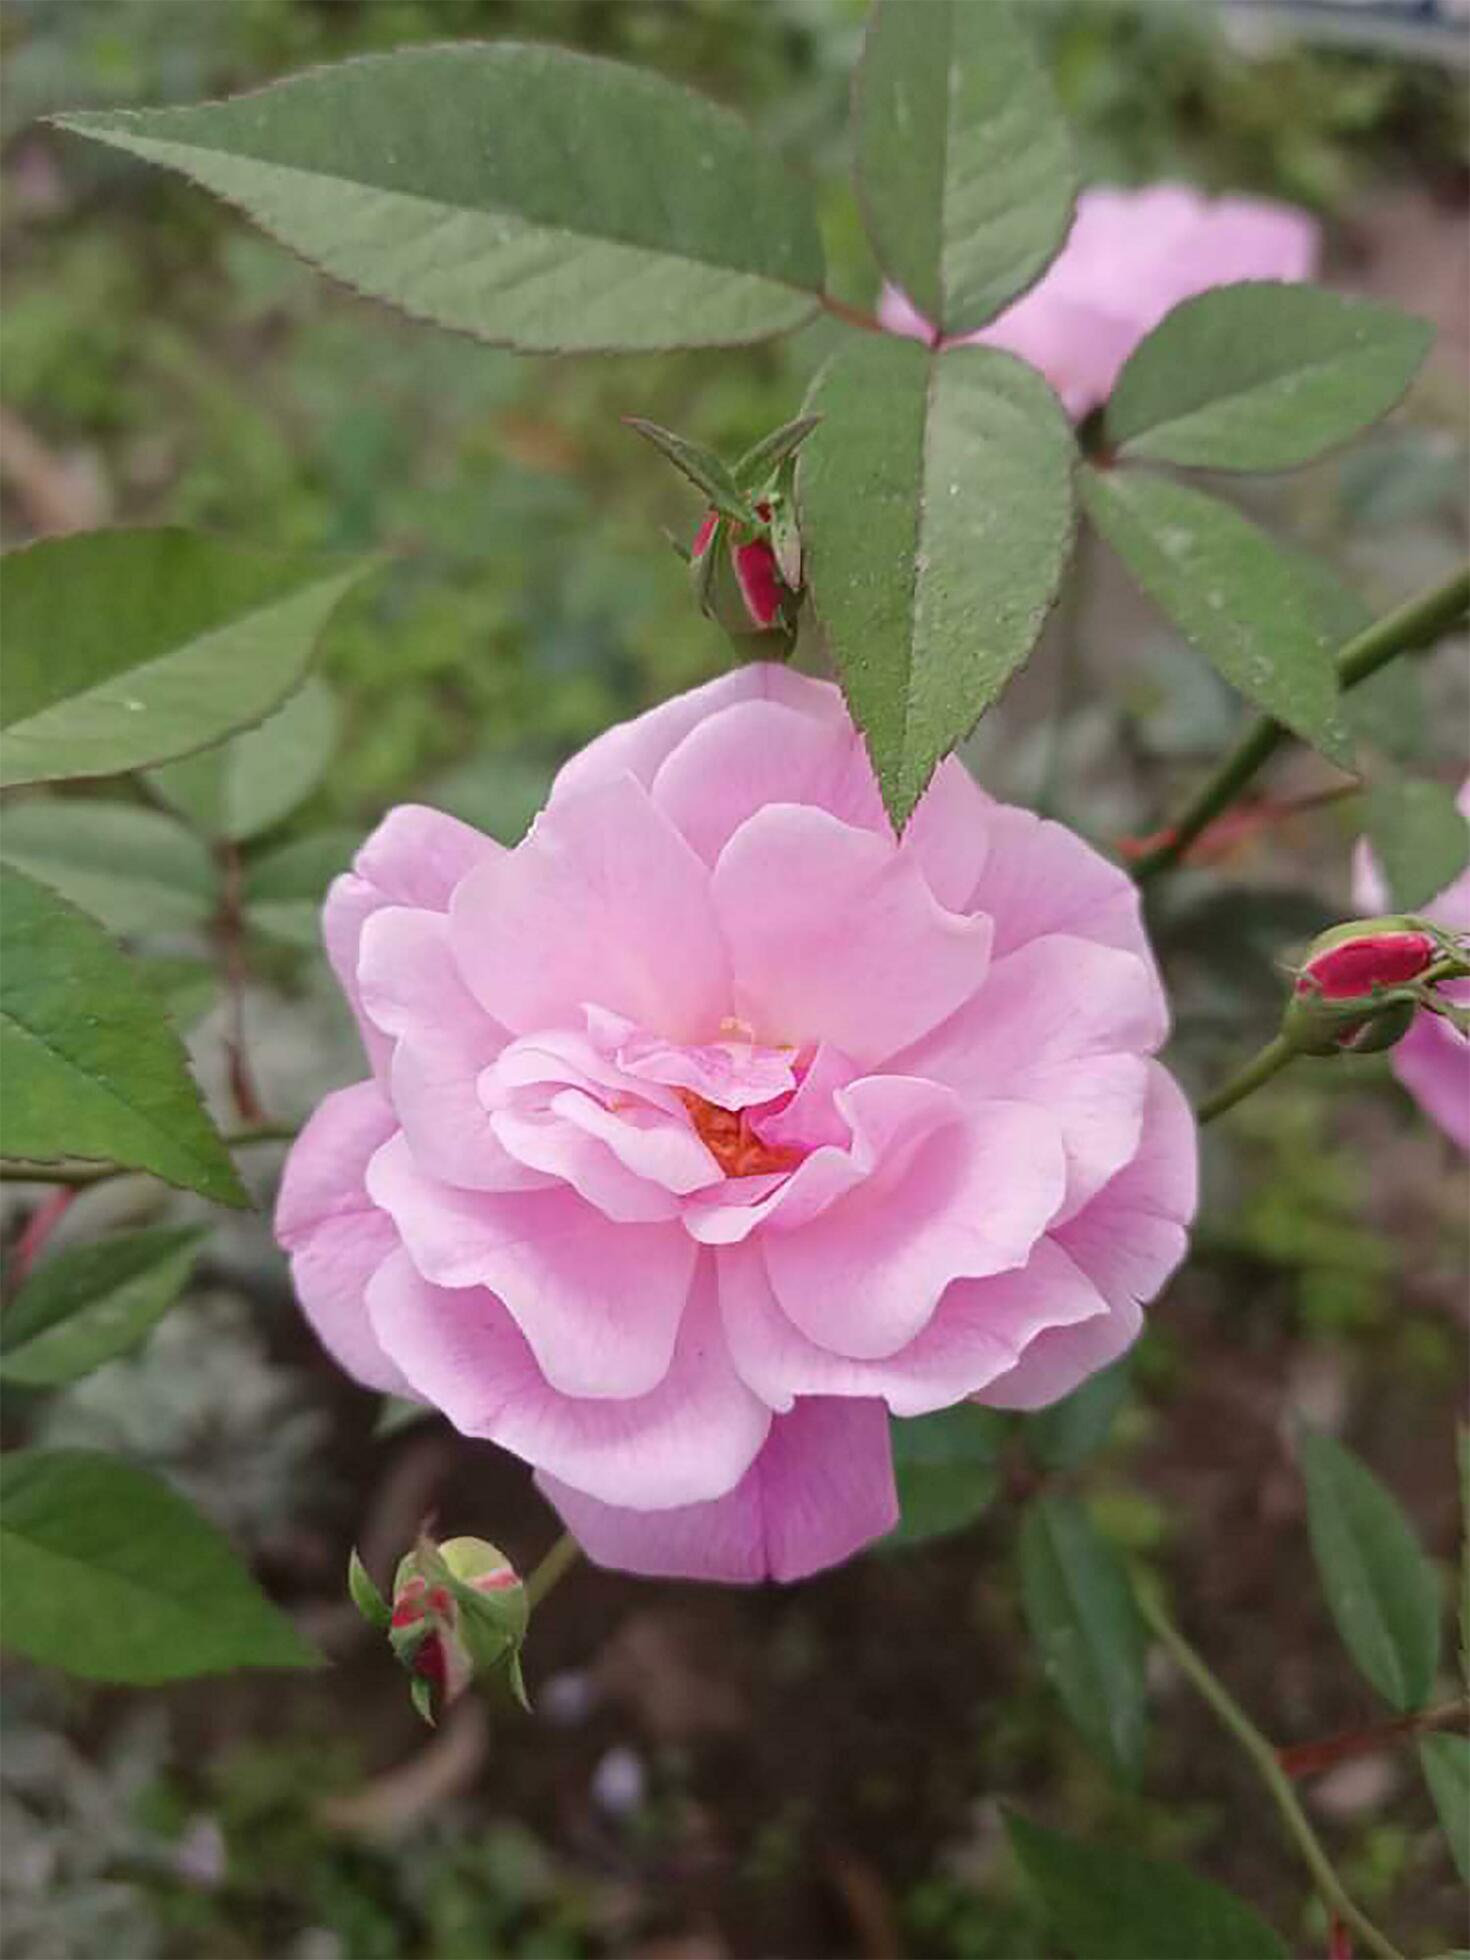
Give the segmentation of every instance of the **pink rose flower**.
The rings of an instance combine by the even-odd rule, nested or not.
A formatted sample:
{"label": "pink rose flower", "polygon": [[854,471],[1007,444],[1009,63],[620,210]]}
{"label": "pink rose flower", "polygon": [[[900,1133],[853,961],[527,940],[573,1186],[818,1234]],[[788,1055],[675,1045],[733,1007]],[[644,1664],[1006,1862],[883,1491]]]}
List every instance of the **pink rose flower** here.
{"label": "pink rose flower", "polygon": [[[1100,187],[1081,192],[1067,243],[1037,284],[982,330],[958,342],[992,345],[1017,354],[1047,377],[1075,421],[1108,399],[1121,368],[1140,341],[1180,302],[1212,288],[1246,280],[1301,281],[1311,276],[1319,250],[1319,228],[1307,214],[1288,206],[1253,198],[1209,199],[1186,185],[1164,184],[1137,190]],[[929,340],[933,331],[898,288],[885,284],[877,314],[894,333]]]}
{"label": "pink rose flower", "polygon": [[1130,1345],[1147,1302],[1180,1261],[1195,1200],[1195,1127],[1177,1086],[1152,1056],[1166,1035],[1166,1010],[1131,880],[1063,828],[988,799],[956,759],[943,763],[900,843],[893,840],[864,749],[835,687],[754,663],[607,732],[567,764],[525,841],[509,851],[447,816],[412,806],[392,811],[326,901],[327,950],[361,1024],[374,1078],[328,1097],[293,1147],[275,1221],[308,1316],[336,1360],[366,1384],[434,1404],[461,1430],[520,1453],[593,1560],[637,1572],[724,1580],[795,1579],[847,1557],[897,1520],[887,1415],[916,1416],[970,1397],[1025,1410],[1062,1396]]}
{"label": "pink rose flower", "polygon": [[[1461,1149],[1470,1153],[1470,1040],[1442,1017],[1421,1008],[1407,1033],[1390,1051],[1392,1070],[1421,1108]],[[1417,913],[1456,932],[1470,932],[1470,872],[1470,867]],[[1358,845],[1354,861],[1353,888],[1354,903],[1366,911],[1383,912],[1390,908],[1389,894],[1379,866],[1365,840]],[[1470,981],[1443,983],[1439,990],[1450,1000],[1470,1006]],[[1462,813],[1470,818],[1470,782],[1467,778],[1457,800]]]}

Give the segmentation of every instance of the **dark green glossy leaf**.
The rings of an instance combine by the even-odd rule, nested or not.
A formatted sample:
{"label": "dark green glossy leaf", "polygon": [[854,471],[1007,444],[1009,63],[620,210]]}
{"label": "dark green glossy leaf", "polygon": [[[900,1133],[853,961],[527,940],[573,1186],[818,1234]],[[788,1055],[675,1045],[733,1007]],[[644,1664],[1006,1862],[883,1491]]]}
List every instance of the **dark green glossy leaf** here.
{"label": "dark green glossy leaf", "polygon": [[1324,1435],[1305,1432],[1299,1441],[1299,1458],[1306,1485],[1311,1543],[1321,1582],[1339,1633],[1362,1673],[1393,1706],[1405,1713],[1421,1708],[1428,1698],[1439,1659],[1441,1599],[1439,1583],[1396,1499],[1347,1449]]}
{"label": "dark green glossy leaf", "polygon": [[0,870],[0,1066],[6,1091],[0,1102],[0,1155],[52,1161],[70,1157],[106,1161],[148,1172],[226,1204],[248,1203],[228,1154],[203,1109],[180,1042],[165,1018],[160,998],[95,923],[47,889],[8,867]]}
{"label": "dark green glossy leaf", "polygon": [[258,726],[216,746],[153,771],[149,779],[155,789],[205,836],[241,842],[255,837],[283,819],[312,793],[326,772],[337,739],[339,720],[335,699],[325,683],[311,675],[283,705]]}
{"label": "dark green glossy leaf", "polygon": [[824,276],[820,241],[808,193],[730,112],[655,75],[552,47],[459,40],[315,68],[232,100],[183,108],[87,111],[59,118],[62,126],[180,171],[236,206],[321,270],[418,318],[528,351],[648,349],[750,342],[795,328],[811,315]]}
{"label": "dark green glossy leaf", "polygon": [[1458,1871],[1466,1883],[1470,1885],[1470,1739],[1460,1733],[1423,1736],[1419,1744],[1420,1761]]}
{"label": "dark green glossy leaf", "polygon": [[904,1548],[962,1530],[980,1516],[993,1501],[1000,1488],[999,1454],[1010,1424],[1004,1416],[973,1404],[964,1403],[930,1415],[893,1421],[890,1425],[901,1521],[884,1542],[886,1547]]}
{"label": "dark green glossy leaf", "polygon": [[1324,604],[1325,572],[1299,554],[1280,546],[1234,508],[1198,490],[1144,472],[1085,469],[1082,495],[1089,515],[1137,581],[1179,629],[1248,700],[1340,764],[1349,764],[1352,750],[1341,718],[1334,656],[1340,641]]}
{"label": "dark green glossy leaf", "polygon": [[1126,1571],[1114,1550],[1099,1534],[1082,1506],[1067,1495],[1039,1496],[1027,1509],[1019,1540],[1023,1602],[1029,1627],[1047,1675],[1077,1727],[1120,1775],[1135,1781],[1141,1771],[1145,1731],[1145,1637]]}
{"label": "dark green glossy leaf", "polygon": [[4,1598],[3,1637],[7,1647],[35,1661],[92,1679],[141,1685],[246,1667],[298,1667],[319,1665],[319,1658],[289,1621],[262,1594],[218,1531],[166,1485],[135,1466],[99,1453],[69,1450],[21,1450],[0,1458],[0,1585]]}
{"label": "dark green glossy leaf", "polygon": [[1434,333],[1427,323],[1386,307],[1312,287],[1274,282],[1241,282],[1205,293],[1176,307],[1138,347],[1122,371],[1106,410],[1108,440],[1128,457],[1215,469],[1272,470],[1297,467],[1357,435],[1398,401],[1429,348]]}
{"label": "dark green glossy leaf", "polygon": [[1287,1960],[1287,1948],[1272,1929],[1234,1895],[1179,1866],[1143,1856],[1123,1846],[1085,1844],[1052,1832],[1012,1813],[1006,1817],[1012,1844],[1057,1937],[1075,1960]]}
{"label": "dark green glossy leaf", "polygon": [[0,859],[59,892],[113,933],[126,936],[198,930],[206,924],[217,904],[217,876],[207,848],[171,817],[139,805],[101,798],[37,796],[9,804],[0,817]]}
{"label": "dark green glossy leaf", "polygon": [[197,1228],[160,1228],[69,1247],[46,1259],[25,1283],[0,1320],[0,1379],[30,1387],[55,1387],[78,1378],[141,1344],[178,1297],[205,1233]]}
{"label": "dark green glossy leaf", "polygon": [[968,0],[881,0],[872,15],[856,88],[857,189],[880,266],[928,320],[951,336],[980,328],[1038,277],[1059,249],[1070,225],[1075,179],[1067,133],[1045,72],[1010,8]]}
{"label": "dark green glossy leaf", "polygon": [[1411,912],[1426,904],[1461,874],[1470,858],[1470,828],[1451,791],[1436,782],[1402,777],[1375,785],[1365,799],[1365,829],[1387,883],[1392,907]]}
{"label": "dark green glossy leaf", "polygon": [[911,341],[884,337],[853,341],[818,376],[807,405],[824,418],[799,453],[797,478],[808,583],[847,697],[866,738],[890,816],[900,826],[908,819],[939,760],[960,741],[1031,651],[1057,589],[1072,542],[1072,435],[1053,395],[1033,370],[994,349],[961,346],[936,355]]}
{"label": "dark green glossy leaf", "polygon": [[263,719],[299,684],[325,622],[347,590],[372,569],[375,560],[346,564],[245,550],[181,530],[119,530],[45,540],[6,555],[3,590],[3,697],[0,702],[0,785],[127,772],[192,752]]}

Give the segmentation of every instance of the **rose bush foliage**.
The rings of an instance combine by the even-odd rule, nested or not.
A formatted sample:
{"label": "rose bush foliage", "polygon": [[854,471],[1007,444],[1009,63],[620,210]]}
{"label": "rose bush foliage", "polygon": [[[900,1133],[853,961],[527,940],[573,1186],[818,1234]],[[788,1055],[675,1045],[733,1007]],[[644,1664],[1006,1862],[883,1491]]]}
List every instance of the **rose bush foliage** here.
{"label": "rose bush foliage", "polygon": [[888,1424],[973,1397],[1009,1409],[1048,1404],[1128,1347],[1149,1301],[1181,1258],[1195,1201],[1194,1121],[1156,1054],[1168,1013],[1130,879],[1064,828],[989,799],[955,758],[944,762],[900,841],[891,833],[862,743],[835,687],[762,663],[748,666],[607,732],[566,764],[529,836],[512,851],[432,809],[395,809],[328,894],[327,951],[360,1023],[373,1077],[327,1099],[291,1152],[276,1219],[302,1301],[326,1347],[363,1383],[435,1405],[460,1429],[518,1452],[594,1560],[635,1571],[737,1581],[800,1578],[885,1533],[897,1518]]}

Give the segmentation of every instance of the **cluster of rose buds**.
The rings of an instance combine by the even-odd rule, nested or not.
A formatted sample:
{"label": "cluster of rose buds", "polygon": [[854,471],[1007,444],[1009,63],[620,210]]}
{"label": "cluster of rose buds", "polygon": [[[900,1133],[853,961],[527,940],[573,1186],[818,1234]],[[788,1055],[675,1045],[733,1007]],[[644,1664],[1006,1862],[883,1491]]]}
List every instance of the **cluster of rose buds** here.
{"label": "cluster of rose buds", "polygon": [[1351,921],[1318,936],[1295,975],[1292,996],[1283,1021],[1282,1036],[1297,1053],[1326,1056],[1346,1050],[1366,1054],[1390,1048],[1403,1038],[1420,1010],[1444,1016],[1459,1024],[1464,1010],[1437,990],[1442,981],[1470,978],[1470,957],[1463,942],[1429,921],[1405,914]]}
{"label": "cluster of rose buds", "polygon": [[629,421],[708,498],[708,508],[687,555],[699,608],[724,629],[741,653],[756,659],[789,653],[795,642],[803,583],[802,552],[794,494],[796,452],[816,425],[816,417],[802,417],[777,429],[731,466],[694,442],[636,417]]}
{"label": "cluster of rose buds", "polygon": [[399,1561],[389,1607],[354,1551],[349,1568],[349,1591],[363,1618],[387,1635],[397,1659],[410,1676],[412,1702],[430,1724],[478,1678],[502,1677],[521,1704],[527,1704],[519,1659],[530,1616],[526,1590],[514,1567],[494,1545],[473,1537],[454,1538],[438,1545],[422,1534],[412,1550]]}

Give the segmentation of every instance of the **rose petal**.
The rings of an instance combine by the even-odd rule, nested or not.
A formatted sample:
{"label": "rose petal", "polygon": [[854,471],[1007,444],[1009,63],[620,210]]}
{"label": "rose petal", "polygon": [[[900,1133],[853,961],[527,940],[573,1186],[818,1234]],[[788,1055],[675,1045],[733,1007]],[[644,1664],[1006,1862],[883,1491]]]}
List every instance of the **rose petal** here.
{"label": "rose petal", "polygon": [[624,1399],[587,1399],[566,1395],[549,1386],[517,1325],[494,1295],[483,1289],[450,1291],[430,1285],[401,1252],[385,1264],[370,1289],[369,1307],[379,1334],[417,1390],[465,1434],[488,1438],[579,1490],[595,1491],[606,1503],[665,1507],[703,1502],[733,1489],[764,1442],[771,1416],[733,1370],[719,1327],[711,1261],[695,1278],[669,1370],[651,1392]]}
{"label": "rose petal", "polygon": [[452,944],[465,980],[488,1013],[515,1032],[582,1025],[585,1004],[608,1008],[673,1041],[710,1039],[729,1010],[730,988],[726,958],[710,897],[708,871],[630,776],[554,801],[518,848],[475,872],[457,888],[451,908]]}
{"label": "rose petal", "polygon": [[367,1168],[368,1193],[393,1218],[410,1258],[427,1279],[446,1288],[486,1285],[501,1298],[522,1330],[550,1384],[569,1395],[626,1397],[650,1391],[668,1370],[698,1248],[676,1224],[615,1224],[568,1188],[507,1194],[458,1190],[425,1177],[400,1134],[377,1151]]}
{"label": "rose petal", "polygon": [[973,994],[984,977],[992,934],[988,920],[963,918],[938,905],[916,865],[873,834],[847,826],[815,807],[769,806],[747,821],[724,848],[713,873],[713,895],[734,967],[736,1013],[765,1043],[829,1042],[869,1068],[916,1040]]}
{"label": "rose petal", "polygon": [[542,1472],[536,1480],[593,1563],[650,1577],[682,1577],[747,1584],[769,1578],[790,1583],[844,1560],[895,1526],[898,1516],[886,1415],[881,1402],[812,1398],[774,1420],[764,1447],[736,1489],[714,1502],[657,1511],[622,1509],[599,1503]]}
{"label": "rose petal", "polygon": [[365,1285],[380,1264],[396,1250],[399,1241],[390,1219],[369,1199],[363,1179],[368,1159],[395,1131],[393,1112],[371,1080],[331,1094],[319,1106],[294,1142],[284,1170],[274,1220],[277,1241],[291,1256],[293,1282],[308,1319],[333,1359],[352,1377],[384,1393],[411,1393],[399,1370],[382,1351],[372,1331],[364,1303]]}

